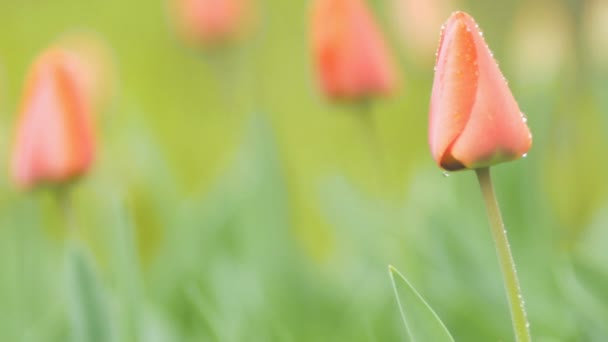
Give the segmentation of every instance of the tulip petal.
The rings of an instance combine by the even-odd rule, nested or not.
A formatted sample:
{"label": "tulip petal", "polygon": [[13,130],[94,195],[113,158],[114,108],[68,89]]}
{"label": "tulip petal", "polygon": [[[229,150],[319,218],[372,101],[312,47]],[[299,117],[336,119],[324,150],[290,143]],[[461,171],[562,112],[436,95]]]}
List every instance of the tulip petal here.
{"label": "tulip petal", "polygon": [[469,121],[453,146],[451,152],[453,157],[461,162],[468,168],[484,167],[498,163],[519,158],[528,151],[531,145],[531,134],[524,120],[517,103],[512,94],[509,87],[483,37],[477,26],[471,17],[467,16],[464,20],[471,31],[475,32],[474,36],[478,59],[478,72],[479,76],[476,100],[471,112]]}
{"label": "tulip petal", "polygon": [[437,62],[431,100],[429,131],[429,140],[433,156],[445,169],[450,170],[462,168],[460,161],[452,157],[450,149],[452,145],[464,129],[474,104],[478,86],[477,61],[477,55],[474,38],[467,26],[457,18],[452,18],[453,22],[447,23],[443,32],[437,58]]}

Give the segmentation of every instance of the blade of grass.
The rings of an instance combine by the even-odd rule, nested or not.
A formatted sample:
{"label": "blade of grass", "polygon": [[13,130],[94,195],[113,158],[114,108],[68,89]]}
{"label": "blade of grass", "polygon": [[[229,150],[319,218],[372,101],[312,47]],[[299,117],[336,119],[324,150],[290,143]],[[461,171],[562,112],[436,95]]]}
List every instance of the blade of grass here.
{"label": "blade of grass", "polygon": [[105,342],[112,341],[112,336],[110,328],[110,323],[108,311],[105,305],[103,293],[101,285],[90,262],[82,249],[73,242],[68,247],[67,264],[69,310],[71,322],[72,335],[73,341]]}
{"label": "blade of grass", "polygon": [[419,342],[429,341],[440,342],[445,341],[454,342],[453,338],[446,327],[435,312],[404,276],[393,266],[389,266],[389,273],[402,317],[409,337],[412,342],[421,341]]}

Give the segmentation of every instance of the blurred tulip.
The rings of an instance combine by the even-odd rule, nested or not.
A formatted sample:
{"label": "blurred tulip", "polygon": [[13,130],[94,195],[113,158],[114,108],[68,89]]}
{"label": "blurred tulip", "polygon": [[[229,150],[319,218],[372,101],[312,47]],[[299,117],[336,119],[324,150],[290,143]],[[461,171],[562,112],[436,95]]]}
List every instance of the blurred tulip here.
{"label": "blurred tulip", "polygon": [[79,72],[75,73],[92,104],[94,109],[101,110],[108,106],[116,92],[117,80],[117,73],[113,55],[111,50],[104,40],[100,37],[93,33],[87,32],[73,32],[65,35],[58,40],[55,45],[70,52],[75,56],[74,63],[78,64]]}
{"label": "blurred tulip", "polygon": [[386,45],[380,32],[363,0],[314,0],[312,14],[312,33],[311,38],[313,58],[320,85],[326,96],[332,99],[360,99],[378,95],[385,95],[391,92],[396,86],[396,74]]}
{"label": "blurred tulip", "polygon": [[94,143],[89,100],[78,75],[80,63],[75,56],[64,50],[54,48],[45,52],[34,62],[26,83],[24,98],[18,120],[12,159],[12,177],[17,186],[24,188],[30,188],[43,183],[64,183],[84,174],[90,167],[94,154]]}
{"label": "blurred tulip", "polygon": [[573,51],[572,24],[566,8],[558,2],[548,1],[542,1],[538,3],[524,3],[515,18],[508,48],[509,55],[507,59],[514,70],[514,76],[519,84],[537,86],[549,83],[555,80],[566,61],[569,51]]}
{"label": "blurred tulip", "polygon": [[590,54],[590,60],[595,64],[593,65],[604,70],[608,69],[608,65],[606,61],[608,58],[608,2],[604,0],[592,0],[584,2],[585,8],[582,20],[585,37]]}
{"label": "blurred tulip", "polygon": [[392,0],[391,13],[392,20],[397,31],[408,49],[408,55],[413,55],[421,57],[425,57],[434,53],[437,42],[437,33],[436,28],[441,25],[445,16],[449,15],[451,0]]}
{"label": "blurred tulip", "polygon": [[519,158],[525,155],[531,146],[532,141],[525,117],[521,112],[482,35],[472,17],[463,12],[455,12],[450,17],[443,28],[438,51],[430,107],[429,142],[434,159],[443,168],[450,171],[485,167]]}
{"label": "blurred tulip", "polygon": [[177,26],[178,32],[186,42],[192,45],[204,47],[232,42],[241,36],[250,22],[253,10],[251,0],[171,0],[172,4],[175,24]]}

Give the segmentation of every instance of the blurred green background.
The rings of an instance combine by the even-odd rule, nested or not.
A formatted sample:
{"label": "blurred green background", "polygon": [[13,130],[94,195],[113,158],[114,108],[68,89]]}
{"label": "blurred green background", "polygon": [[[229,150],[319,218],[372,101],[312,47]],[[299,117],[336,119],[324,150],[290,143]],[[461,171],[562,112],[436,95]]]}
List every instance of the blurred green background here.
{"label": "blurred green background", "polygon": [[[431,304],[458,341],[505,341],[513,339],[507,304],[481,196],[472,171],[444,175],[429,156],[426,133],[435,48],[441,23],[453,10],[464,9],[476,18],[530,124],[535,144],[526,159],[494,167],[494,176],[536,341],[605,341],[608,337],[608,183],[604,175],[608,166],[608,7],[607,1],[437,1],[437,25],[399,27],[416,20],[416,13],[394,10],[394,0],[369,1],[399,65],[401,89],[392,97],[373,102],[373,127],[363,124],[352,106],[327,103],[317,89],[308,50],[308,1],[260,0],[256,30],[232,50],[219,56],[185,47],[175,35],[164,2],[137,0],[0,0],[0,245],[0,341],[394,341],[407,340],[386,268],[390,263],[400,270]],[[77,30],[93,31],[105,39],[114,56],[117,78],[112,104],[97,114],[99,153],[93,172],[74,187],[74,209],[79,230],[77,242],[68,240],[58,206],[51,192],[18,193],[7,175],[13,128],[27,70],[34,57],[61,35]],[[419,45],[413,37],[433,37]]]}

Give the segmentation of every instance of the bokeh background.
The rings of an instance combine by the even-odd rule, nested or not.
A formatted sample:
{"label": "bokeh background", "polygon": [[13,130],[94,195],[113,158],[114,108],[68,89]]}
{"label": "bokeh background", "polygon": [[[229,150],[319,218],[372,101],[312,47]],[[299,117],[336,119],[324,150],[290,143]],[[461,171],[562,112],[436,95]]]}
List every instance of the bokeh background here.
{"label": "bokeh background", "polygon": [[[202,52],[182,43],[176,35],[165,2],[141,0],[0,0],[0,211],[0,341],[294,341],[395,341],[407,339],[386,269],[390,263],[399,269],[431,304],[458,341],[505,341],[513,339],[507,304],[480,193],[473,172],[442,173],[430,156],[425,133],[436,44],[441,23],[453,10],[464,9],[476,18],[531,126],[535,144],[526,159],[494,167],[494,176],[527,304],[532,333],[536,341],[605,341],[608,337],[608,192],[608,7],[606,0],[464,1],[368,0],[398,63],[400,86],[398,93],[372,103],[373,123],[362,121],[356,107],[329,103],[319,92],[310,59],[308,32],[309,1],[259,0],[255,29],[233,48],[217,53]],[[25,75],[32,60],[51,43],[72,32],[95,34],[109,46],[112,64],[111,103],[96,114],[99,152],[93,171],[73,187],[78,246],[87,256],[76,268],[75,277],[69,273],[66,230],[54,193],[44,190],[27,193],[18,192],[8,176],[11,142]]]}

